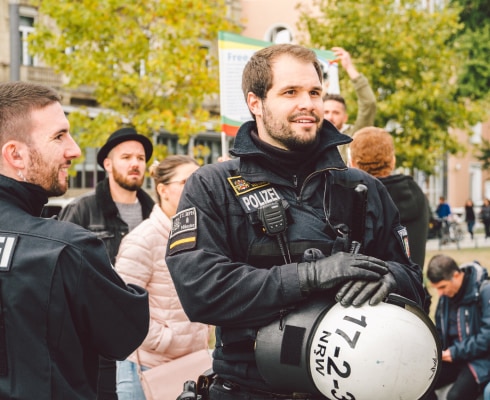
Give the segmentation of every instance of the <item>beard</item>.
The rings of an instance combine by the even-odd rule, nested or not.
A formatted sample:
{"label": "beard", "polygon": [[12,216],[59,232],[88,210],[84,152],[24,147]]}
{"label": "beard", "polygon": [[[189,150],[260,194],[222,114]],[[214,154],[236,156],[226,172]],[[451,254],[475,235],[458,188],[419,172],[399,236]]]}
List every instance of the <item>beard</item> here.
{"label": "beard", "polygon": [[144,176],[141,176],[137,181],[131,180],[127,177],[120,173],[115,169],[114,168],[112,172],[114,180],[119,186],[129,191],[136,191],[142,187],[144,180]]}
{"label": "beard", "polygon": [[46,162],[40,153],[35,149],[30,149],[30,155],[29,176],[27,181],[31,183],[42,187],[47,193],[48,197],[59,196],[65,194],[68,188],[68,176],[64,182],[60,182],[59,175],[60,167],[51,166],[48,162]]}
{"label": "beard", "polygon": [[[291,115],[286,122],[282,122],[274,118],[270,110],[264,100],[263,107],[264,105],[263,121],[264,127],[269,136],[286,147],[289,151],[306,151],[316,140],[317,135],[321,128],[320,119],[318,116],[313,113],[305,114],[306,113]],[[310,128],[302,133],[298,133],[292,129],[288,123],[303,115],[304,116],[308,115],[315,118],[316,128]]]}

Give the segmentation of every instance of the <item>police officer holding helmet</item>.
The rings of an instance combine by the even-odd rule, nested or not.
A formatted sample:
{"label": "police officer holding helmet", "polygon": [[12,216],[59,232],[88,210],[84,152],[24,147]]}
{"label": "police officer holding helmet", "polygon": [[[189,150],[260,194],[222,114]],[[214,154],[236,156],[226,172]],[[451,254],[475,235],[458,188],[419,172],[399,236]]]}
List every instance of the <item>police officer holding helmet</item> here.
{"label": "police officer holding helmet", "polygon": [[173,225],[167,252],[167,263],[183,306],[190,319],[217,326],[213,366],[214,373],[208,394],[210,399],[326,398],[317,394],[297,394],[298,390],[283,391],[271,387],[258,370],[254,350],[256,335],[260,328],[276,320],[280,321],[292,310],[299,308],[311,297],[324,297],[348,307],[375,306],[393,292],[421,305],[424,295],[420,268],[410,261],[406,229],[399,224],[398,211],[381,183],[363,172],[347,168],[336,147],[352,141],[323,118],[321,66],[313,51],[298,45],[279,44],[257,51],[248,62],[243,73],[242,88],[253,119],[240,127],[231,153],[235,159],[202,167],[187,181]]}

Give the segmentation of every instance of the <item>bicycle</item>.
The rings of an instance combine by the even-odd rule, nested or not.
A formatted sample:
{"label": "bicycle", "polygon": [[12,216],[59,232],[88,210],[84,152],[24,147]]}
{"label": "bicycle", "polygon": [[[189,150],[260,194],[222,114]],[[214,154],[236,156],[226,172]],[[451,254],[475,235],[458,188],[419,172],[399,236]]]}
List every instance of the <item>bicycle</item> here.
{"label": "bicycle", "polygon": [[451,243],[455,243],[459,251],[460,247],[460,242],[463,238],[464,234],[464,231],[460,224],[457,220],[453,218],[446,217],[439,219],[438,229],[439,245],[439,251],[442,246]]}

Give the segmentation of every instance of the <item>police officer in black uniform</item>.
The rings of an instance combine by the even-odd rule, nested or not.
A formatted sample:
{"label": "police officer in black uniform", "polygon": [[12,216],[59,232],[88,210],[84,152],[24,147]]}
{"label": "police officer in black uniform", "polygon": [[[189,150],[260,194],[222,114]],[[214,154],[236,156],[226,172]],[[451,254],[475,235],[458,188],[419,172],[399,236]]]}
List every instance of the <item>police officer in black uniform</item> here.
{"label": "police officer in black uniform", "polygon": [[42,209],[50,196],[60,196],[66,192],[68,184],[68,169],[73,159],[80,156],[80,149],[69,133],[69,125],[57,94],[50,88],[24,82],[0,83],[0,145],[2,152],[0,163],[0,399],[24,399],[53,400],[79,399],[94,400],[96,396],[99,356],[122,361],[137,348],[146,336],[149,324],[148,292],[139,287],[125,284],[112,267],[104,244],[92,233],[74,224],[40,217]]}
{"label": "police officer in black uniform", "polygon": [[323,121],[322,88],[322,71],[314,52],[298,45],[281,44],[268,47],[255,53],[244,68],[242,86],[246,101],[254,120],[243,124],[239,130],[231,153],[236,159],[202,167],[187,181],[173,225],[167,255],[167,263],[183,306],[190,319],[217,326],[213,367],[215,374],[209,392],[209,399],[325,398],[317,395],[274,392],[260,374],[255,361],[254,342],[259,329],[275,320],[279,320],[312,296],[325,296],[346,306],[375,305],[384,300],[389,293],[397,293],[421,305],[424,297],[420,268],[409,260],[406,229],[400,225],[397,210],[382,184],[362,171],[346,168],[336,147],[350,142],[350,138],[340,133],[327,121]]}

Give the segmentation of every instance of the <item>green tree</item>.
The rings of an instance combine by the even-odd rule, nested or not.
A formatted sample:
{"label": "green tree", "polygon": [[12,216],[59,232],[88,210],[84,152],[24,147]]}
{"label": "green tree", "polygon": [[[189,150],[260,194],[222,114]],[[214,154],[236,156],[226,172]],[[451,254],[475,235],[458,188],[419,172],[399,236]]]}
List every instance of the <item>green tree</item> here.
{"label": "green tree", "polygon": [[81,147],[101,145],[110,133],[124,123],[131,123],[139,132],[149,136],[162,129],[178,134],[180,142],[185,144],[191,136],[205,129],[204,124],[210,120],[210,114],[204,103],[217,97],[219,91],[217,53],[215,46],[219,30],[235,31],[237,27],[227,19],[226,0],[201,1],[197,0],[157,0],[135,1],[111,0],[82,0],[74,1],[36,0],[40,16],[35,32],[30,38],[33,51],[45,62],[67,78],[67,86],[74,88],[88,88],[92,90],[99,106],[107,111],[90,118],[84,113],[71,113],[69,118]]}
{"label": "green tree", "polygon": [[459,86],[458,95],[466,96],[472,99],[489,101],[490,73],[490,67],[488,61],[488,56],[490,53],[490,0],[452,0],[451,4],[457,5],[461,7],[459,17],[460,22],[463,24],[463,29],[456,34],[454,38],[455,42],[461,46],[467,55],[459,72]]}
{"label": "green tree", "polygon": [[[377,97],[376,126],[388,126],[394,135],[399,165],[432,173],[437,161],[448,152],[454,154],[465,149],[453,136],[448,134],[449,128],[460,128],[470,132],[470,128],[481,116],[481,110],[467,98],[457,96],[457,71],[465,57],[460,49],[446,44],[462,27],[458,20],[460,8],[454,6],[431,12],[421,8],[419,0],[374,0],[360,2],[356,0],[316,0],[314,4],[320,8],[320,15],[302,11],[299,26],[309,33],[311,47],[327,49],[340,45],[350,52],[359,70],[367,76]],[[341,71],[341,90],[349,105],[355,105],[356,101],[351,84]],[[353,106],[349,113],[354,116],[356,110]]]}
{"label": "green tree", "polygon": [[482,140],[482,143],[476,156],[477,159],[482,162],[482,168],[485,169],[490,170],[490,141],[486,140]]}

